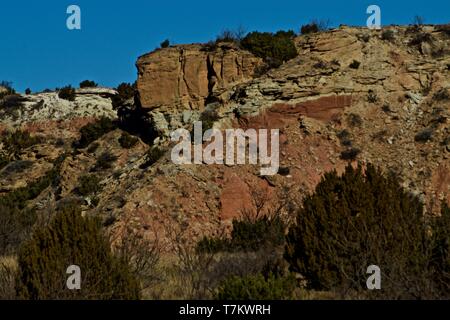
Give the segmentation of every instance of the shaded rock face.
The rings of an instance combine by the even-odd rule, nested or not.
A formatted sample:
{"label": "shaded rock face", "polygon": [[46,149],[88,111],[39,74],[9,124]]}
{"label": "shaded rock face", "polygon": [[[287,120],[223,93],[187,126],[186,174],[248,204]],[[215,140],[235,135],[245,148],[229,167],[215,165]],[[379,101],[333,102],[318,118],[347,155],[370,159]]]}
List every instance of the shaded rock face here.
{"label": "shaded rock face", "polygon": [[262,60],[245,51],[239,49],[233,44],[224,43],[218,45],[214,50],[208,52],[204,45],[183,45],[154,51],[139,58],[136,65],[138,70],[138,79],[137,84],[142,107],[149,111],[157,109],[160,111],[189,109],[194,110],[202,110],[207,99],[217,94],[231,85],[251,80],[257,67],[263,64]]}

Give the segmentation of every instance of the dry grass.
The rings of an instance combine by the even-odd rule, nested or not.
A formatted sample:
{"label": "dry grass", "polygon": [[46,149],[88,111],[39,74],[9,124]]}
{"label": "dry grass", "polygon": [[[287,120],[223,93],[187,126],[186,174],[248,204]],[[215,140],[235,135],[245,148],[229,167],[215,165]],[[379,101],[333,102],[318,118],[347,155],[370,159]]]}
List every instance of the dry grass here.
{"label": "dry grass", "polygon": [[18,265],[17,264],[17,258],[14,256],[2,256],[0,259],[0,300],[11,300],[16,298],[15,289],[15,277]]}

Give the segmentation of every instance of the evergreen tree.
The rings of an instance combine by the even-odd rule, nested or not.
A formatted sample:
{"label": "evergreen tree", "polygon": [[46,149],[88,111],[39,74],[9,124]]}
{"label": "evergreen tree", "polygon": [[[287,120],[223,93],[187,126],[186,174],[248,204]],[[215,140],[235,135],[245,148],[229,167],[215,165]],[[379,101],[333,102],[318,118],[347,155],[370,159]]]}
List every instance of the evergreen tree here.
{"label": "evergreen tree", "polygon": [[307,278],[310,288],[362,294],[367,294],[366,281],[369,276],[366,272],[369,265],[376,265],[380,267],[382,275],[382,290],[375,290],[372,294],[387,298],[424,298],[435,297],[436,293],[429,269],[430,248],[427,230],[423,215],[423,207],[419,199],[402,189],[394,175],[383,176],[380,170],[369,164],[364,170],[360,164],[356,170],[349,164],[341,177],[335,171],[325,174],[314,193],[304,199],[302,208],[297,211],[297,225],[291,227],[288,234],[285,255],[292,271],[300,273]]}
{"label": "evergreen tree", "polygon": [[[96,219],[82,217],[79,207],[69,205],[56,215],[49,225],[35,231],[31,239],[23,245],[19,251],[18,260],[19,268],[17,282],[17,292],[19,298],[27,299],[139,299],[139,282],[130,274],[129,266],[120,259],[112,254],[109,243],[102,232],[100,224]],[[65,284],[70,275],[65,273],[70,265],[78,265],[81,270],[81,290],[69,290]]]}

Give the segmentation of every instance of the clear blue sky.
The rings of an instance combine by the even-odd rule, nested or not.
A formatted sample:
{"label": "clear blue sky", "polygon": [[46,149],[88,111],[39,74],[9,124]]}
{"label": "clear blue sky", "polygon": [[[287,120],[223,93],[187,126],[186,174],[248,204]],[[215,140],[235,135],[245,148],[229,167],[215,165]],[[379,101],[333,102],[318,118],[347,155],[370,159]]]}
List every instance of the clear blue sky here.
{"label": "clear blue sky", "polygon": [[[365,25],[367,17],[365,12],[368,5],[376,4],[381,7],[382,25],[395,24],[410,24],[415,15],[423,16],[426,23],[450,23],[450,0],[395,0],[372,1],[358,0],[344,1],[332,0],[231,0],[227,1],[171,0],[158,1],[148,0],[127,0],[123,1],[109,0],[40,0],[17,0],[11,1],[1,0],[0,11],[0,80],[12,81],[15,88],[21,92],[28,86],[34,91],[63,86],[69,84],[76,86],[84,79],[91,79],[105,86],[115,86],[121,82],[133,82],[136,78],[135,60],[138,56],[154,49],[163,40],[167,38],[173,43],[207,42],[212,39],[225,28],[233,29],[241,25],[248,31],[275,31],[279,29],[291,29],[298,31],[299,27],[313,19],[330,19],[332,24]],[[69,31],[66,27],[66,9],[72,3],[81,7],[82,31]]]}

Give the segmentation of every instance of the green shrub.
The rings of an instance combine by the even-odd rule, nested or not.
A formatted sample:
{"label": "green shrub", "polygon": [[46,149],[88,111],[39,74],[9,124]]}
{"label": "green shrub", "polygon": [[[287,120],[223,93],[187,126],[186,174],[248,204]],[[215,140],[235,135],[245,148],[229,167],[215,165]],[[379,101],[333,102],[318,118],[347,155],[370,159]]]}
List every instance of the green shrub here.
{"label": "green shrub", "polygon": [[347,123],[352,127],[361,127],[363,121],[360,115],[354,113],[350,113],[347,118]]}
{"label": "green shrub", "polygon": [[314,68],[319,69],[324,69],[328,67],[327,63],[321,60],[321,61],[318,62],[313,65]]}
{"label": "green shrub", "polygon": [[340,131],[337,135],[337,136],[340,140],[349,139],[351,135],[350,136],[350,132],[346,129],[344,129]]}
{"label": "green shrub", "polygon": [[431,128],[427,128],[417,133],[414,138],[416,142],[424,143],[432,139],[433,135],[433,129]]}
{"label": "green shrub", "polygon": [[280,246],[284,243],[285,237],[284,231],[285,229],[285,225],[279,217],[270,218],[266,216],[263,216],[257,219],[233,219],[233,227],[230,239],[226,238],[213,238],[205,237],[197,243],[197,252],[220,252],[255,251],[269,247],[275,247]]}
{"label": "green shrub", "polygon": [[[447,203],[443,202],[441,208],[441,213],[440,217],[435,217],[432,223],[433,236],[432,237],[432,249],[431,266],[434,272],[434,279],[440,292],[445,292],[448,298],[450,291],[450,209]],[[441,297],[445,299],[445,296]]]}
{"label": "green shrub", "polygon": [[87,80],[83,80],[85,81],[82,81],[79,85],[80,88],[94,88],[98,86],[98,84],[93,81]]}
{"label": "green shrub", "polygon": [[201,240],[197,243],[196,250],[199,253],[216,253],[226,251],[229,249],[229,240],[218,237],[217,238],[204,236]]}
{"label": "green shrub", "polygon": [[433,38],[431,34],[427,33],[419,32],[410,40],[409,45],[412,46],[419,46],[423,43],[428,43],[432,42]]}
{"label": "green shrub", "polygon": [[369,33],[364,33],[366,32],[362,33],[358,35],[358,39],[366,43],[368,43],[369,42],[371,37]]}
{"label": "green shrub", "polygon": [[170,41],[168,39],[164,40],[162,43],[161,41],[160,47],[163,48],[168,48],[170,45]]}
{"label": "green shrub", "polygon": [[376,93],[372,90],[370,88],[368,92],[367,101],[370,103],[376,103],[378,101],[378,97]]}
{"label": "green shrub", "polygon": [[25,88],[25,93],[26,95],[30,95],[32,92],[33,91],[29,88],[27,88],[26,90]]}
{"label": "green shrub", "polygon": [[132,84],[128,83],[121,83],[116,89],[118,93],[112,98],[112,104],[115,109],[119,108],[123,103],[129,99],[134,97],[135,96],[136,88],[136,82]]}
{"label": "green shrub", "polygon": [[166,150],[156,147],[152,147],[146,154],[146,160],[140,167],[141,169],[145,169],[151,166],[159,160],[166,152]]}
{"label": "green shrub", "polygon": [[3,99],[0,104],[0,108],[11,109],[17,109],[23,107],[24,103],[24,102],[28,100],[24,97],[18,94],[11,94],[3,96]]}
{"label": "green shrub", "polygon": [[305,35],[306,34],[316,33],[319,32],[319,28],[317,24],[315,23],[311,23],[301,26],[301,34]]}
{"label": "green shrub", "polygon": [[37,217],[35,211],[31,208],[27,208],[28,201],[34,199],[38,196],[48,187],[58,184],[60,167],[65,157],[66,156],[62,156],[53,163],[54,167],[47,174],[36,181],[24,187],[12,191],[0,198],[0,231],[0,256],[2,255],[14,253],[17,248],[30,234]]}
{"label": "green shrub", "polygon": [[69,101],[74,101],[76,96],[76,93],[74,87],[73,89],[70,85],[62,88],[58,91],[58,97]]}
{"label": "green shrub", "polygon": [[232,30],[226,29],[225,28],[216,38],[216,43],[223,42],[228,42],[235,43],[239,41],[237,36],[236,35]]}
{"label": "green shrub", "polygon": [[0,170],[7,165],[10,161],[8,157],[4,155],[1,155],[0,153]]}
{"label": "green shrub", "polygon": [[269,67],[277,67],[286,61],[295,58],[298,54],[293,39],[295,35],[293,31],[279,31],[275,34],[267,32],[255,32],[250,33],[241,40],[241,47],[251,52],[256,56],[262,58],[267,63]]}
{"label": "green shrub", "polygon": [[392,111],[389,104],[384,104],[382,107],[382,111],[386,113],[388,113],[392,112]]}
{"label": "green shrub", "polygon": [[[132,275],[128,265],[112,254],[109,244],[101,229],[100,222],[94,219],[81,216],[81,211],[78,207],[68,206],[56,215],[48,226],[36,230],[31,239],[20,248],[18,258],[19,271],[17,277],[17,293],[19,298],[36,300],[53,299],[139,299],[139,283]],[[67,276],[66,271],[70,265],[77,265],[81,268],[82,281],[80,290],[69,290],[66,286]]]}
{"label": "green shrub", "polygon": [[308,24],[301,26],[300,32],[304,35],[306,34],[310,34],[329,30],[330,21],[328,20],[323,20],[317,21],[319,20],[313,20]]}
{"label": "green shrub", "polygon": [[98,142],[94,142],[92,143],[91,143],[87,149],[87,152],[92,154],[93,153],[97,150],[100,145]]}
{"label": "green shrub", "polygon": [[1,173],[1,177],[4,177],[13,174],[21,173],[30,168],[33,166],[33,161],[27,160],[15,160],[17,161],[10,162],[4,169]]}
{"label": "green shrub", "polygon": [[261,274],[256,274],[243,277],[234,276],[222,282],[216,293],[216,299],[221,300],[283,300],[292,298],[292,293],[295,287],[295,280],[292,276],[278,277],[270,275],[266,278]]}
{"label": "green shrub", "polygon": [[109,151],[105,151],[98,157],[95,166],[95,170],[100,170],[109,169],[112,167],[112,163],[116,161],[117,160],[117,156],[114,155],[110,152]]}
{"label": "green shrub", "polygon": [[79,180],[79,186],[77,187],[77,191],[80,195],[84,196],[88,196],[97,192],[101,189],[100,186],[100,178],[99,178],[95,175],[84,175],[86,176],[82,176]]}
{"label": "green shrub", "polygon": [[[217,122],[220,118],[216,111],[205,110],[202,114],[201,114],[199,119],[202,123],[202,128],[203,134],[208,130],[213,128],[215,122]],[[191,136],[193,137],[194,135],[192,134]]]}
{"label": "green shrub", "polygon": [[88,124],[80,129],[80,133],[81,135],[79,140],[75,144],[75,148],[86,148],[89,144],[103,136],[105,134],[115,129],[116,127],[112,120],[103,116],[101,119],[93,123]]}
{"label": "green shrub", "polygon": [[231,233],[231,247],[234,250],[247,250],[254,251],[267,245],[279,246],[283,244],[284,240],[284,223],[278,218],[271,219],[265,216],[258,219],[252,220],[245,219],[233,221],[233,229]]}
{"label": "green shrub", "polygon": [[420,27],[424,24],[425,19],[421,16],[417,15],[415,16],[414,17],[412,22],[413,24],[413,26]]}
{"label": "green shrub", "polygon": [[438,101],[449,100],[450,98],[450,96],[447,90],[447,89],[444,88],[440,90],[433,95],[433,99]]}
{"label": "green shrub", "polygon": [[360,62],[356,60],[353,60],[351,64],[348,66],[353,69],[358,69],[360,65]]}
{"label": "green shrub", "polygon": [[316,187],[315,192],[304,199],[302,207],[298,210],[296,224],[291,227],[288,234],[285,255],[292,271],[300,273],[306,277],[310,288],[325,290],[354,290],[362,294],[369,294],[366,287],[366,268],[373,263],[382,269],[382,290],[374,290],[371,294],[386,298],[423,298],[432,296],[432,284],[429,277],[429,259],[427,246],[426,229],[423,217],[423,207],[418,198],[403,190],[399,185],[398,178],[393,175],[383,176],[380,170],[369,164],[364,171],[360,165],[356,170],[350,164],[340,177],[335,171],[325,174],[321,181]]}
{"label": "green shrub", "polygon": [[11,155],[17,155],[23,150],[37,144],[41,142],[41,138],[31,136],[29,132],[25,131],[18,130],[13,132],[7,132],[3,133],[2,139],[4,146],[5,150]]}
{"label": "green shrub", "polygon": [[12,86],[12,82],[5,81],[1,81],[0,84],[0,99],[2,99],[6,96],[8,95],[12,95],[16,94],[16,92]]}
{"label": "green shrub", "polygon": [[130,135],[129,133],[125,132],[124,132],[119,139],[119,142],[122,148],[130,149],[131,148],[135,146],[139,140],[139,139]]}
{"label": "green shrub", "polygon": [[344,160],[354,161],[360,153],[361,152],[360,149],[353,147],[351,147],[347,149],[342,151],[341,154],[341,159]]}
{"label": "green shrub", "polygon": [[395,34],[393,30],[384,30],[381,35],[381,39],[387,41],[393,41],[395,38]]}

